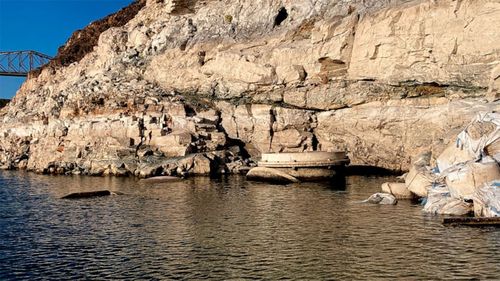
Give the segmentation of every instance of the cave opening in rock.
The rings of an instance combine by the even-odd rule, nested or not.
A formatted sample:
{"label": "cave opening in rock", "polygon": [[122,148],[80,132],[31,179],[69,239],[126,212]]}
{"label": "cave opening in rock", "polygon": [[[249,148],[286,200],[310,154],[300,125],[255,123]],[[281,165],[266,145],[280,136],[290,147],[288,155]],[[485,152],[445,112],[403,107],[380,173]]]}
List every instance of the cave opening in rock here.
{"label": "cave opening in rock", "polygon": [[197,116],[196,115],[196,111],[193,107],[189,105],[185,105],[184,107],[185,107],[186,116],[189,117]]}
{"label": "cave opening in rock", "polygon": [[278,12],[274,20],[274,27],[279,26],[280,26],[283,21],[287,19],[288,15],[288,13],[285,7],[281,7]]}

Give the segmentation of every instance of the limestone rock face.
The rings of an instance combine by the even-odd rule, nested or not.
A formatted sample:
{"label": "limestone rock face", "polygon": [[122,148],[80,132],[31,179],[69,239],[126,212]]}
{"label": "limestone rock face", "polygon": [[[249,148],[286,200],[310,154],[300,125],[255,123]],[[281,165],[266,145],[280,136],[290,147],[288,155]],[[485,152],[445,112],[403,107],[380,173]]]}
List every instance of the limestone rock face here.
{"label": "limestone rock face", "polygon": [[0,112],[0,167],[8,169],[19,168],[48,173],[71,173],[149,176],[221,173],[241,170],[264,152],[324,151],[343,148],[348,151],[352,164],[377,166],[393,170],[409,170],[412,156],[431,148],[437,156],[462,127],[478,112],[500,110],[500,3],[496,0],[394,0],[304,1],[240,0],[234,1],[148,0],[138,14],[124,26],[111,28],[100,34],[97,46],[81,60],[66,67],[48,68],[25,82],[12,101]]}
{"label": "limestone rock face", "polygon": [[358,23],[349,70],[350,78],[361,78],[382,79],[395,82],[414,80],[444,84],[472,85],[482,87],[487,87],[493,68],[498,65],[499,48],[493,46],[499,43],[499,33],[491,26],[498,26],[500,22],[500,17],[481,16],[490,13],[498,15],[500,9],[498,1],[421,1],[391,9],[381,11],[363,19]]}

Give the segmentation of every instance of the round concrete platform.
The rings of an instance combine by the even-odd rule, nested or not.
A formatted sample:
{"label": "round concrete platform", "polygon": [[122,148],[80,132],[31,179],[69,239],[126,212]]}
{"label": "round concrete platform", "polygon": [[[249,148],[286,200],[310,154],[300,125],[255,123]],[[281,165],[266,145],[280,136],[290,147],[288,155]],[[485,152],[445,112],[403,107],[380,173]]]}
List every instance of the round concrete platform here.
{"label": "round concrete platform", "polygon": [[349,164],[349,159],[344,151],[336,151],[334,152],[313,152],[291,153],[266,153],[262,154],[262,159],[258,163],[259,167],[288,168],[311,167],[324,167],[345,165]]}
{"label": "round concrete platform", "polygon": [[251,169],[247,175],[250,180],[273,181],[280,181],[287,180],[292,183],[287,177],[293,178],[303,181],[310,181],[330,179],[337,177],[342,176],[344,168],[350,162],[345,152],[341,151],[333,152],[313,152],[291,153],[266,153],[262,154],[262,160],[258,162],[258,167]]}

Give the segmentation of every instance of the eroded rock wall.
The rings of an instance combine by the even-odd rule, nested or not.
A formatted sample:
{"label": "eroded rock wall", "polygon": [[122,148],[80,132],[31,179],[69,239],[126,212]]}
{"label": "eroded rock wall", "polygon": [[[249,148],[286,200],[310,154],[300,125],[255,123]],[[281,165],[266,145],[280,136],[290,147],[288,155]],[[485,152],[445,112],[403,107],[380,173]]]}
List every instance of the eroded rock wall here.
{"label": "eroded rock wall", "polygon": [[129,174],[141,176],[183,173],[232,172],[249,163],[248,158],[256,159],[261,152],[300,151],[347,149],[353,164],[370,165],[395,170],[408,170],[411,155],[430,148],[438,154],[464,124],[478,112],[499,110],[500,69],[500,0],[339,1],[194,1],[152,0],[125,26],[111,28],[101,34],[94,50],[77,63],[57,69],[46,69],[37,77],[27,81],[10,104],[2,110],[0,160],[5,168],[21,168],[50,173]]}

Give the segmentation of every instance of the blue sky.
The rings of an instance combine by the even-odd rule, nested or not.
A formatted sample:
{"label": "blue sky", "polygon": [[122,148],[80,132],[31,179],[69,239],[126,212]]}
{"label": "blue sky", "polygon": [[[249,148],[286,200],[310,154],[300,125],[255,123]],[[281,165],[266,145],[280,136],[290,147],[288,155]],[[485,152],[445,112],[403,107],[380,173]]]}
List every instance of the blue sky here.
{"label": "blue sky", "polygon": [[[131,3],[133,0],[0,0],[0,51],[25,50],[34,50],[51,56],[55,55],[59,46],[63,45],[73,32],[78,29],[81,29],[93,21],[115,12]],[[25,78],[9,77],[0,76],[0,98],[12,98],[17,90],[23,82]]]}

